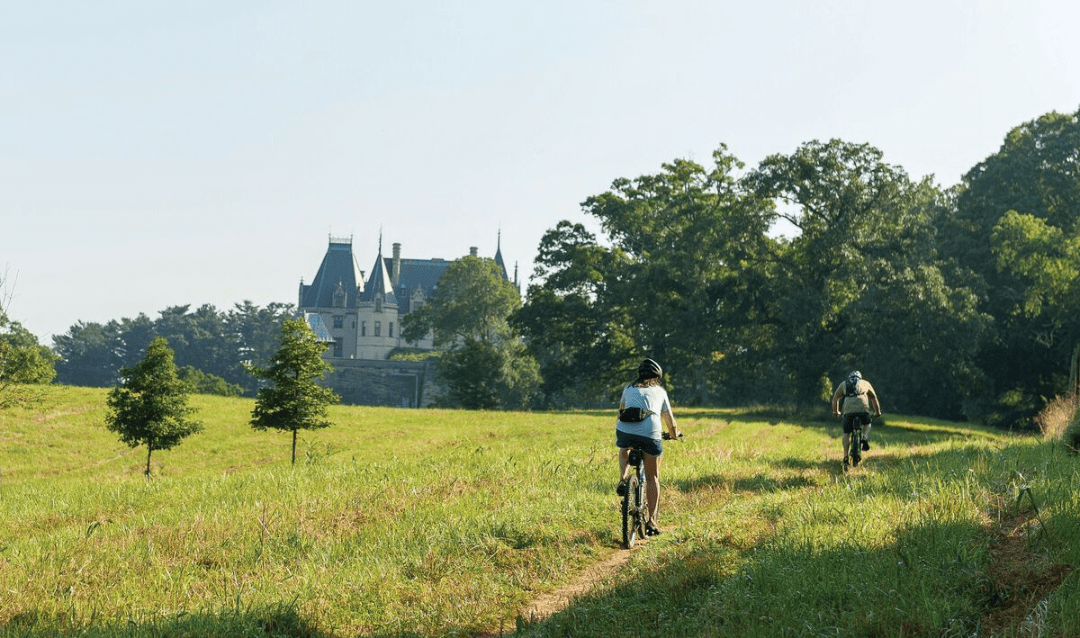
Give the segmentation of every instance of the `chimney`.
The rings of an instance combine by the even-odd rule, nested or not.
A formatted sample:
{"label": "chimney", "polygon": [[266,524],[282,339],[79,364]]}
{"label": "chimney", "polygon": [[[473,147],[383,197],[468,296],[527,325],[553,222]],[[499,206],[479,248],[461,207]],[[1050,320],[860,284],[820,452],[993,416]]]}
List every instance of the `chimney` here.
{"label": "chimney", "polygon": [[475,247],[470,247],[469,252],[470,256],[474,257],[478,256],[478,247],[473,246]]}
{"label": "chimney", "polygon": [[401,243],[392,243],[392,268],[391,277],[392,283],[395,289],[399,286],[400,272],[400,263]]}

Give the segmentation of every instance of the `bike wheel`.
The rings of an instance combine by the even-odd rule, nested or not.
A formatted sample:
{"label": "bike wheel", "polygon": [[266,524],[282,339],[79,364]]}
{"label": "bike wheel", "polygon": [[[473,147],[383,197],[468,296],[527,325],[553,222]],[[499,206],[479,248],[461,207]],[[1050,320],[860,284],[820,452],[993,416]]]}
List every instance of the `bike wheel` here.
{"label": "bike wheel", "polygon": [[637,513],[634,507],[634,502],[637,496],[639,489],[638,481],[636,475],[632,474],[629,480],[626,493],[622,496],[621,503],[622,527],[622,536],[623,546],[628,549],[632,547],[636,539],[637,532],[636,525],[636,521]]}
{"label": "bike wheel", "polygon": [[862,427],[860,426],[854,428],[850,438],[850,444],[849,453],[853,467],[857,467],[861,460],[861,455]]}
{"label": "bike wheel", "polygon": [[640,537],[645,537],[645,528],[648,521],[648,511],[645,492],[646,487],[646,483],[643,476],[639,474],[637,480],[637,489],[635,492],[635,505],[637,512],[635,528],[636,535]]}

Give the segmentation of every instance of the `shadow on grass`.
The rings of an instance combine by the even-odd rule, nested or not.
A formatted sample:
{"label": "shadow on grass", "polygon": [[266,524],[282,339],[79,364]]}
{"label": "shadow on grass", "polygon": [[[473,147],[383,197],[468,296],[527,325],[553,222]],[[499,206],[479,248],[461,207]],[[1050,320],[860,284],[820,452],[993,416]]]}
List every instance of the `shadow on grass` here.
{"label": "shadow on grass", "polygon": [[93,620],[86,624],[73,623],[70,619],[55,615],[44,614],[31,610],[19,614],[0,626],[0,636],[26,638],[61,638],[77,636],[81,638],[111,638],[117,636],[136,638],[190,637],[209,638],[332,638],[333,634],[324,631],[302,617],[293,604],[281,603],[258,609],[224,610],[219,612],[187,613],[172,617],[151,619],[140,622],[132,620],[105,622]]}
{"label": "shadow on grass", "polygon": [[[515,636],[592,638],[617,634],[685,636],[742,636],[746,637],[832,635],[870,638],[995,635],[1028,635],[1018,633],[1056,590],[1066,598],[1054,603],[1040,635],[1071,635],[1076,623],[1065,618],[1077,607],[1075,588],[1060,587],[1077,565],[1066,564],[1074,554],[1048,554],[1043,546],[981,517],[963,521],[949,512],[979,504],[978,497],[969,497],[972,464],[986,466],[989,456],[998,467],[984,472],[978,480],[990,484],[998,473],[1006,474],[1030,449],[1007,445],[990,450],[964,446],[903,458],[887,453],[871,459],[878,472],[898,473],[886,486],[863,482],[851,498],[860,499],[878,490],[903,494],[924,483],[925,461],[940,469],[933,479],[942,485],[925,500],[895,509],[876,509],[871,518],[855,520],[837,516],[826,500],[806,511],[807,525],[784,530],[751,548],[739,548],[697,529],[691,539],[666,538],[644,549],[651,557],[632,562],[623,584],[583,596],[549,618],[520,622]],[[751,478],[731,486],[760,492],[803,487],[808,480]],[[1050,528],[1074,529],[1080,512],[1059,512]],[[698,489],[722,483],[718,476],[678,482],[680,489]],[[813,530],[825,526],[847,529],[850,535],[817,535]],[[797,459],[783,462],[793,469],[815,469],[818,465]]]}

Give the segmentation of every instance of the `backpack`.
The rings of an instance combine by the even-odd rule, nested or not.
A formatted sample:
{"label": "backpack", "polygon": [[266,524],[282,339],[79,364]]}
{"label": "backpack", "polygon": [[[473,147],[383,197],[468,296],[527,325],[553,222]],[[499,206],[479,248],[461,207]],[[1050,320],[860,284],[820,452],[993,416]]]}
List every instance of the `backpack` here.
{"label": "backpack", "polygon": [[855,377],[848,377],[845,381],[845,397],[855,397],[859,395],[858,388],[859,379]]}

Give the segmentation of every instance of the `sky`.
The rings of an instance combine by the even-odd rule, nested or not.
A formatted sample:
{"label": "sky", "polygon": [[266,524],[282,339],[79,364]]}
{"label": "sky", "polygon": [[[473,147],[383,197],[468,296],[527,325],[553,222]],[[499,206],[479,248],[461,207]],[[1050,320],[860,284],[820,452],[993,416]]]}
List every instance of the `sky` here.
{"label": "sky", "polygon": [[416,0],[411,2],[242,0],[0,1],[0,305],[45,345],[77,324],[150,316],[174,306],[297,303],[299,283],[312,281],[331,238],[350,238],[361,269],[369,271],[382,247],[400,242],[403,257],[455,259],[476,246],[480,256],[493,257],[497,246],[526,287],[542,235],[563,219],[600,229],[580,208],[584,199],[607,191],[614,180],[658,173],[664,163],[686,158],[708,166],[721,143],[750,169],[770,154],[790,154],[807,141],[832,139],[871,144],[915,179],[929,176],[946,188],[998,149],[1010,129],[1052,111],[1073,113],[1080,107],[1080,4],[1072,0],[742,0]]}

